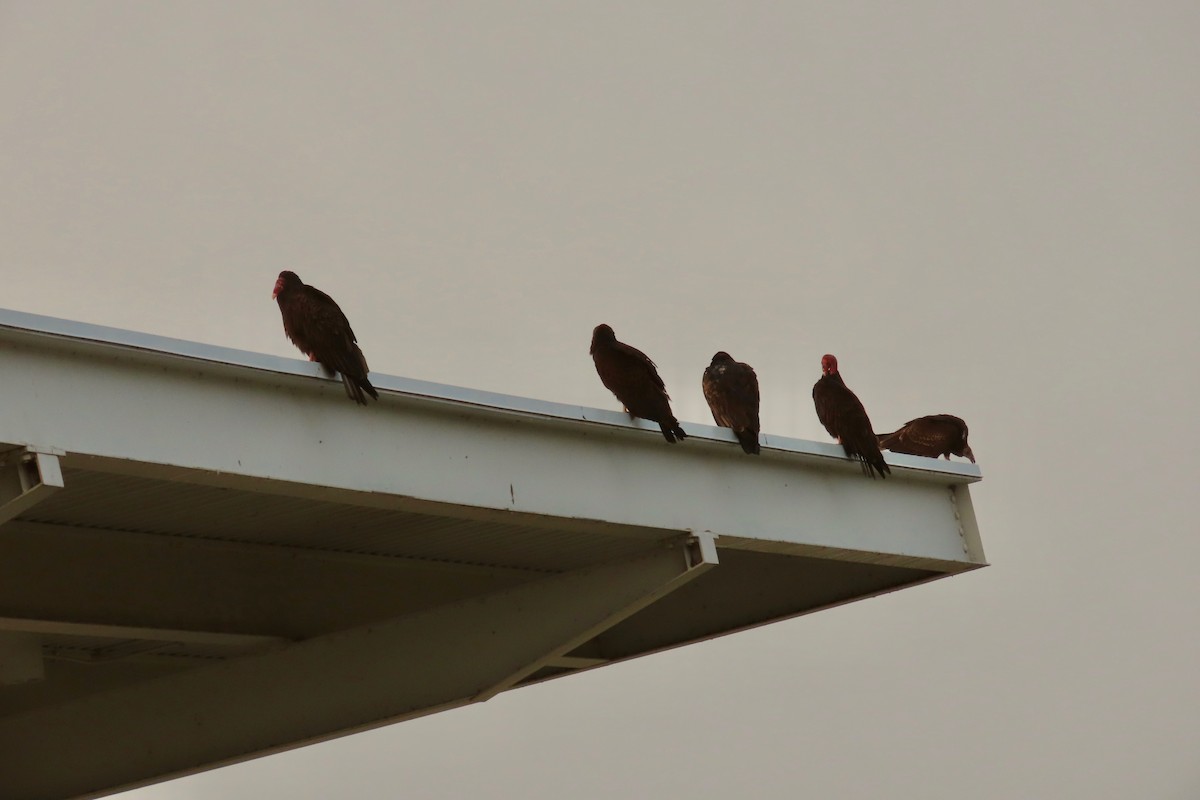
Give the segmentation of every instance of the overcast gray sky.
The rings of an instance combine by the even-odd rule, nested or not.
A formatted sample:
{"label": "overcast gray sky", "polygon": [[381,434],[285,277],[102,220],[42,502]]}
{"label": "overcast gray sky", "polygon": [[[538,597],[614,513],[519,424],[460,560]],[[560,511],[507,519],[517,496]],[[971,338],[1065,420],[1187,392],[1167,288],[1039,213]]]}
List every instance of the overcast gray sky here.
{"label": "overcast gray sky", "polygon": [[523,797],[872,798],[1195,798],[1200,792],[1200,591],[1197,529],[1200,193],[1200,5],[1192,2],[796,2],[158,3],[152,2],[0,2],[0,250],[6,307],[281,355],[295,355],[268,294],[283,267],[331,293],[351,318],[374,371],[614,409],[586,354],[592,325],[604,321],[657,360],[683,421],[708,422],[698,377],[718,348],[758,368],[766,432],[826,440],[810,403],[821,354],[832,351],[880,430],[928,412],[964,415],[986,480],[972,489],[990,569],[503,695],[486,703],[128,793],[128,800]]}

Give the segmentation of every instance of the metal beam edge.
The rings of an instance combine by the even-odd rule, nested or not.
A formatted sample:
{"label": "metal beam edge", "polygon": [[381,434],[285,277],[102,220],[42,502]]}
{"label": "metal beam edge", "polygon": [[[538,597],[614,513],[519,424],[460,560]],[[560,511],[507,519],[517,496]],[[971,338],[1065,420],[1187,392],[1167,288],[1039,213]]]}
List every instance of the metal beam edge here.
{"label": "metal beam edge", "polygon": [[[0,338],[50,338],[94,348],[125,351],[126,355],[177,358],[219,366],[328,382],[334,380],[320,366],[309,362],[6,309],[0,309]],[[478,412],[539,418],[548,421],[566,421],[661,435],[657,426],[619,412],[533,399],[377,373],[370,374],[373,385],[383,393],[405,400],[471,408]],[[976,464],[888,453],[885,458],[902,475],[943,477],[950,482],[975,482],[983,477]],[[763,434],[762,448],[822,461],[847,462],[842,449],[836,444]],[[695,422],[686,422],[690,440],[726,443],[737,442],[728,430]]]}

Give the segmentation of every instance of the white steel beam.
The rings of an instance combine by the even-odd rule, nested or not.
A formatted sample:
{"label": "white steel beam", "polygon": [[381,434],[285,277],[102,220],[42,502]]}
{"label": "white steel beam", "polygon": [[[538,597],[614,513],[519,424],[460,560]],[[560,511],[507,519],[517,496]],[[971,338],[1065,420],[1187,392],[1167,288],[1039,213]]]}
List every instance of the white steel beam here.
{"label": "white steel beam", "polygon": [[[981,475],[974,464],[888,454],[894,475],[888,480],[866,480],[836,445],[764,435],[761,457],[744,457],[727,430],[685,422],[690,439],[675,447],[664,446],[660,433],[617,412],[524,399],[373,374],[382,399],[365,409],[346,402],[340,384],[323,377],[315,364],[0,311],[0,370],[23,376],[22,387],[0,383],[0,407],[17,410],[0,416],[0,442],[49,441],[71,453],[68,464],[90,469],[148,469],[157,477],[414,511],[488,513],[677,531],[710,531],[729,537],[726,547],[750,540],[790,544],[798,552],[827,558],[898,564],[925,563],[944,571],[980,566],[964,549],[946,488],[954,485],[962,492]],[[30,405],[26,385],[33,386],[43,401]],[[155,436],[145,436],[145,419],[155,419]]]}
{"label": "white steel beam", "polygon": [[0,457],[0,525],[32,507],[63,487],[63,477],[57,455],[46,452],[39,452],[31,447],[8,451]]}
{"label": "white steel beam", "polygon": [[157,780],[385,724],[482,699],[557,658],[582,641],[710,569],[715,563],[689,543],[677,542],[640,556],[538,580],[509,590],[302,642],[281,650],[196,669],[0,719],[0,796],[10,800],[37,800],[99,796]]}

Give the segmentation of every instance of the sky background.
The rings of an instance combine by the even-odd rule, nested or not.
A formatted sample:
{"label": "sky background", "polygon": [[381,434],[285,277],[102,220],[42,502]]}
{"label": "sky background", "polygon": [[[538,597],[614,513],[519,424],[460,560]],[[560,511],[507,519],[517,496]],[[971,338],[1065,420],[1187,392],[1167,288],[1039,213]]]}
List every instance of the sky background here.
{"label": "sky background", "polygon": [[1200,369],[1200,5],[1193,2],[573,2],[0,2],[0,255],[5,307],[296,358],[269,292],[284,267],[333,295],[350,317],[374,371],[569,403],[618,409],[595,375],[586,349],[599,321],[657,360],[682,421],[709,422],[699,376],[718,348],[757,367],[765,432],[827,441],[809,396],[823,352],[832,352],[881,431],[928,412],[965,416],[985,480],[971,490],[991,568],[499,696],[489,702],[124,794],[123,800],[520,797],[867,798],[1194,798],[1200,795],[1200,538],[1195,517]]}

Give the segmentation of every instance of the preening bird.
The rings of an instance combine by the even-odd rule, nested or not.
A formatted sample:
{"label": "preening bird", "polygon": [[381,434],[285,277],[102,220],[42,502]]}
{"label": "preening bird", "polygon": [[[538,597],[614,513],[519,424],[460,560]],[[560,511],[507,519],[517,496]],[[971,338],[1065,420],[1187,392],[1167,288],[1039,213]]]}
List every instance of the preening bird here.
{"label": "preening bird", "polygon": [[719,351],[714,355],[710,364],[704,371],[702,379],[703,393],[717,425],[732,429],[746,454],[756,454],[760,452],[758,437],[760,429],[759,409],[760,405],[760,392],[755,370],[746,363],[735,361],[727,352]]}
{"label": "preening bird", "polygon": [[877,435],[880,447],[894,452],[932,457],[944,456],[949,460],[950,454],[968,458],[974,464],[975,458],[968,442],[968,426],[961,418],[948,414],[936,414],[913,419],[893,433]]}
{"label": "preening bird", "polygon": [[355,402],[366,406],[365,393],[378,400],[378,393],[368,380],[369,368],[347,318],[335,301],[322,291],[303,283],[295,273],[285,270],[278,275],[272,296],[277,302],[281,312],[285,334],[308,358],[340,374],[347,394]]}
{"label": "preening bird", "polygon": [[885,479],[891,468],[886,464],[865,408],[857,397],[846,385],[839,372],[836,356],[826,354],[821,359],[822,376],[813,387],[813,398],[818,417],[828,432],[842,445],[847,457],[861,461],[864,473],[873,477],[877,474]]}
{"label": "preening bird", "polygon": [[617,340],[611,327],[602,323],[594,328],[590,349],[596,370],[602,382],[619,400],[630,415],[658,423],[666,440],[672,444],[687,437],[670,408],[670,398],[652,360],[639,350]]}

